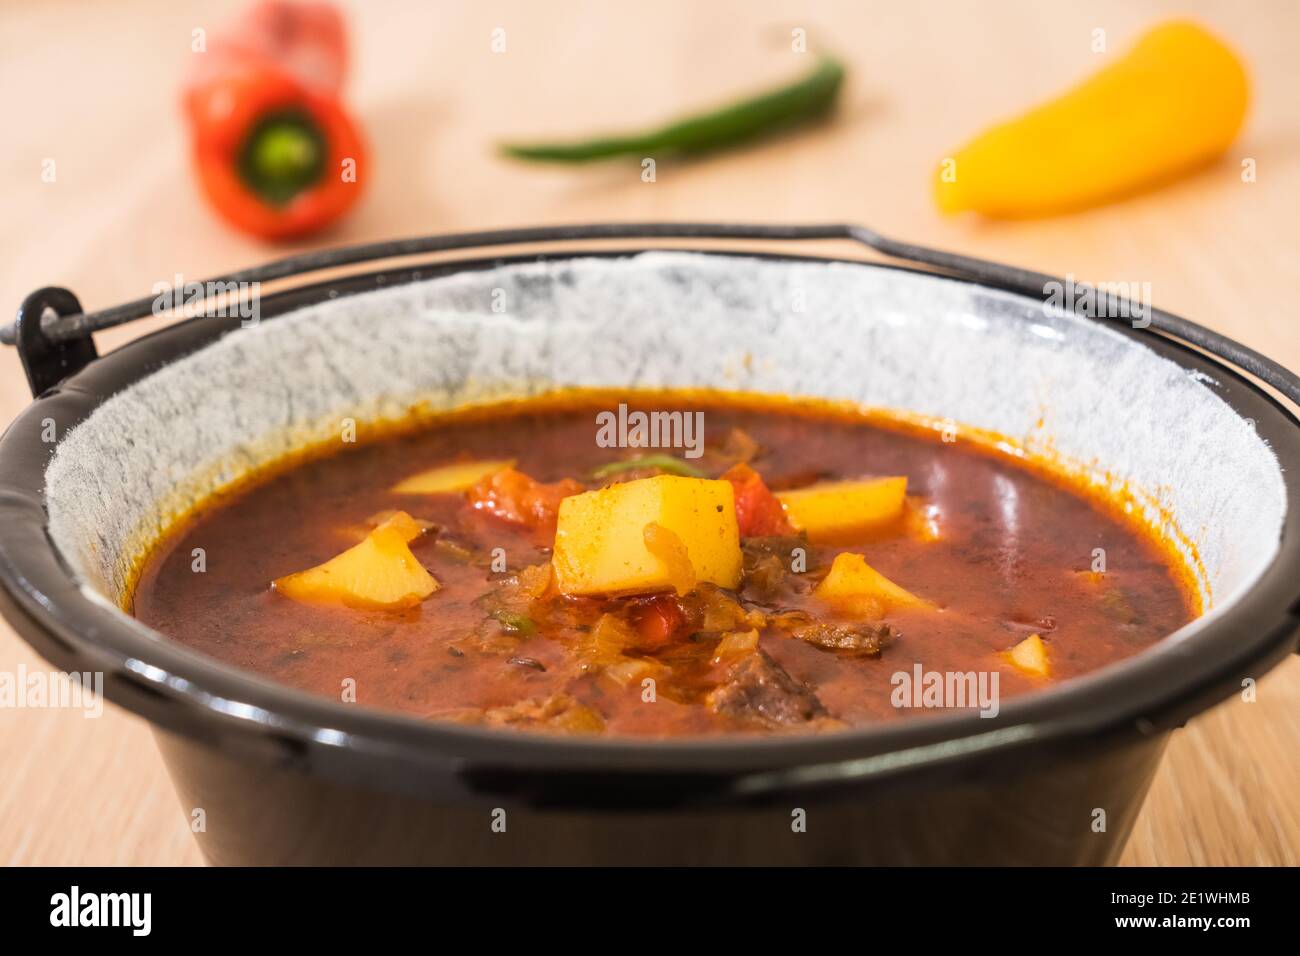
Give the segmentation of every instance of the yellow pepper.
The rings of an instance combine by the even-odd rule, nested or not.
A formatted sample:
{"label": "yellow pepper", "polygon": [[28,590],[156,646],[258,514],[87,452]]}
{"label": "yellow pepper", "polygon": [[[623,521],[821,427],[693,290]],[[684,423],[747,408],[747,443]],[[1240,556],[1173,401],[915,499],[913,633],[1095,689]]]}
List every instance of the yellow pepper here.
{"label": "yellow pepper", "polygon": [[1173,21],[1153,28],[1127,53],[1072,90],[1018,118],[989,129],[941,164],[936,177],[936,201],[943,213],[974,211],[993,218],[1027,218],[1072,210],[1105,202],[1169,180],[1220,157],[1236,137],[1247,109],[1249,93],[1245,68],[1234,53],[1209,32],[1191,22]]}

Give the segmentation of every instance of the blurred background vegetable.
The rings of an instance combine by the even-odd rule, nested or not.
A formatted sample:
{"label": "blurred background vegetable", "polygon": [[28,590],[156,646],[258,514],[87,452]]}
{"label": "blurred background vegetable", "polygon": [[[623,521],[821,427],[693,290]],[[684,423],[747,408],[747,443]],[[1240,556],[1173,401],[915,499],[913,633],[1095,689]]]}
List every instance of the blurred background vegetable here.
{"label": "blurred background vegetable", "polygon": [[265,0],[255,4],[199,58],[183,100],[190,123],[194,165],[202,189],[212,208],[234,227],[263,239],[286,239],[313,233],[340,218],[359,198],[364,157],[360,134],[338,98],[348,65],[342,16],[329,4]]}
{"label": "blurred background vegetable", "polygon": [[501,151],[516,159],[546,162],[577,163],[621,157],[655,157],[675,154],[684,155],[705,153],[739,145],[783,129],[825,116],[833,106],[842,86],[845,70],[839,60],[824,56],[808,74],[792,83],[736,102],[728,106],[696,114],[644,132],[599,137],[561,143],[504,144]]}
{"label": "blurred background vegetable", "polygon": [[989,129],[940,165],[935,184],[936,201],[943,212],[974,211],[996,219],[1050,215],[1100,203],[1167,182],[1220,157],[1237,137],[1250,99],[1245,69],[1236,55],[1210,32],[1193,23],[1174,20],[1151,29],[1125,54],[1075,88],[1016,119]]}

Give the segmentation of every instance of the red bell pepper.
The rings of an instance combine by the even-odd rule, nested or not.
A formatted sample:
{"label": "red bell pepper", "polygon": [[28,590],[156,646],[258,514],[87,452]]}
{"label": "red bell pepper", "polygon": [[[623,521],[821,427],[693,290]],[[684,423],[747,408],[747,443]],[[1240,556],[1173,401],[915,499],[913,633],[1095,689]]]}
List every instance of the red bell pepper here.
{"label": "red bell pepper", "polygon": [[795,532],[780,502],[768,488],[760,475],[747,464],[737,463],[720,477],[733,483],[735,498],[735,507],[740,536],[747,537],[786,535]]}
{"label": "red bell pepper", "polygon": [[365,167],[364,147],[359,132],[336,97],[347,66],[341,18],[329,5],[269,2],[256,5],[241,19],[236,32],[214,38],[185,92],[185,106],[191,126],[194,161],[201,187],[215,210],[233,226],[266,239],[292,238],[318,230],[341,216],[359,199]]}

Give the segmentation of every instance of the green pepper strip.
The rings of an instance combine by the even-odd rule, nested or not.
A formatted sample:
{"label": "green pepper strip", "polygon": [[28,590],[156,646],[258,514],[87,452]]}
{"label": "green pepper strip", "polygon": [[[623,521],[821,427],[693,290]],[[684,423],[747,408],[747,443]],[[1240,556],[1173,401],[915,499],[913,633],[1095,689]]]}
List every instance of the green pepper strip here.
{"label": "green pepper strip", "polygon": [[511,612],[504,610],[494,611],[492,616],[500,623],[503,629],[509,633],[525,635],[530,635],[535,633],[537,629],[534,621],[526,615]]}
{"label": "green pepper strip", "polygon": [[833,58],[823,57],[810,73],[793,83],[709,112],[701,113],[645,133],[590,139],[571,143],[505,144],[500,148],[508,156],[531,161],[577,163],[630,155],[642,157],[672,153],[681,154],[702,153],[731,146],[797,123],[821,116],[833,105],[845,74],[844,66]]}
{"label": "green pepper strip", "polygon": [[610,463],[592,470],[591,476],[598,479],[622,472],[643,468],[655,468],[674,475],[697,478],[705,478],[705,473],[676,457],[665,454],[652,454]]}

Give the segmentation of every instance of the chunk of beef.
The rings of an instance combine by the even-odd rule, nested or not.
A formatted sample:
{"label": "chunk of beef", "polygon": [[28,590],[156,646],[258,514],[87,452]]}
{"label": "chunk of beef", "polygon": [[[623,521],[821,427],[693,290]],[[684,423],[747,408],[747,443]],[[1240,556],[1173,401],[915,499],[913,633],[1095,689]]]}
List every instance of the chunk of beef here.
{"label": "chunk of beef", "polygon": [[746,723],[769,728],[802,725],[828,716],[826,709],[812,691],[798,682],[764,651],[758,650],[743,657],[729,668],[723,682],[707,695],[706,703],[713,712]]}
{"label": "chunk of beef", "polygon": [[900,635],[897,628],[885,622],[830,623],[815,622],[796,626],[790,630],[790,635],[820,649],[842,652],[845,656],[862,657],[876,657]]}
{"label": "chunk of beef", "polygon": [[741,592],[746,599],[761,603],[771,603],[777,601],[785,591],[787,567],[779,558],[770,555],[757,558],[752,561],[746,560],[743,572]]}
{"label": "chunk of beef", "polygon": [[746,600],[764,604],[775,604],[783,595],[801,590],[801,575],[792,571],[793,553],[796,548],[802,548],[807,555],[808,542],[804,535],[780,535],[749,538],[742,542],[742,555],[743,559],[741,593]]}
{"label": "chunk of beef", "polygon": [[795,534],[748,537],[742,544],[742,553],[747,563],[766,556],[774,556],[781,559],[785,566],[789,568],[793,551],[797,548],[808,549],[808,540],[806,534],[800,532]]}

